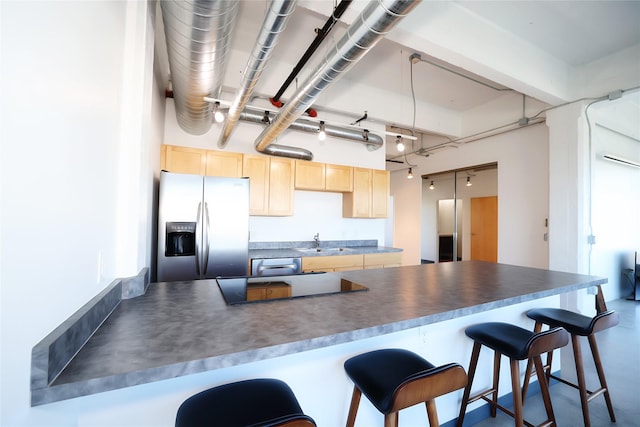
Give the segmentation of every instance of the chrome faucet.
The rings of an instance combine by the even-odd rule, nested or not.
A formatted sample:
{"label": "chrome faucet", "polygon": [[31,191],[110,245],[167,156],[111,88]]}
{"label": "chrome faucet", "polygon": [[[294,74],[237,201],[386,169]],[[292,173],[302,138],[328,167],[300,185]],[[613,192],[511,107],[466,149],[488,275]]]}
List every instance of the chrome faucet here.
{"label": "chrome faucet", "polygon": [[314,237],[313,238],[315,241],[315,247],[318,248],[320,247],[319,234],[320,233],[316,233]]}

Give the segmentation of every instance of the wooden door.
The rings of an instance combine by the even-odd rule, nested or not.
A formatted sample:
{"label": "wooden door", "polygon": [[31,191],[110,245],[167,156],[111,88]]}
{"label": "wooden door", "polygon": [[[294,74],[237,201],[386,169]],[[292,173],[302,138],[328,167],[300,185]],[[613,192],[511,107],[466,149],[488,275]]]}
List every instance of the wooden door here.
{"label": "wooden door", "polygon": [[470,212],[471,234],[471,260],[479,260],[497,262],[497,245],[498,203],[497,196],[487,197],[471,198]]}

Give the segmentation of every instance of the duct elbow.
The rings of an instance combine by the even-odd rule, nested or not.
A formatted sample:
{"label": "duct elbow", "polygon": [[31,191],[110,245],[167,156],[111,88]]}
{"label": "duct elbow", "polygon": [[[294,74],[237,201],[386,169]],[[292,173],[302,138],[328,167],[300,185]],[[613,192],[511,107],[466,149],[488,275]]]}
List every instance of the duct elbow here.
{"label": "duct elbow", "polygon": [[296,147],[273,144],[268,145],[261,150],[256,143],[256,150],[264,154],[275,156],[284,157],[302,160],[307,160],[309,161],[313,160],[313,154],[308,150]]}

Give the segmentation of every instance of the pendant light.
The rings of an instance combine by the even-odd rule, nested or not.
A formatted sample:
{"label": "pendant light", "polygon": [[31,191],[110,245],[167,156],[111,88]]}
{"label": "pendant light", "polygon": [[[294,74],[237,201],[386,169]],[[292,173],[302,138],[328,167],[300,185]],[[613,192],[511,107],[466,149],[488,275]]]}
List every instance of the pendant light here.
{"label": "pendant light", "polygon": [[224,115],[220,109],[220,103],[215,101],[213,111],[213,115],[215,122],[219,123],[223,122],[225,118]]}
{"label": "pendant light", "polygon": [[318,138],[320,141],[324,141],[326,137],[325,127],[325,123],[324,121],[320,121],[319,128]]}
{"label": "pendant light", "polygon": [[402,138],[399,134],[396,138],[396,147],[398,152],[403,152],[405,148],[405,147],[402,141]]}
{"label": "pendant light", "polygon": [[472,186],[472,184],[470,180],[470,176],[467,177],[466,186],[468,187]]}
{"label": "pendant light", "polygon": [[435,188],[433,180],[432,180],[430,184],[429,189],[432,190]]}
{"label": "pendant light", "polygon": [[409,168],[407,176],[407,179],[411,179],[413,178],[412,169],[413,168]]}

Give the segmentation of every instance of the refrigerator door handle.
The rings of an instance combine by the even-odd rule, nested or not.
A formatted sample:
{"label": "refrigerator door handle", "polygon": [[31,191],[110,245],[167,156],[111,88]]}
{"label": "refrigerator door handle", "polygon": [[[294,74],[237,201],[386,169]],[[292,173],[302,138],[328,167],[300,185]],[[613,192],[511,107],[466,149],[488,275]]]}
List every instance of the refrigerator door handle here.
{"label": "refrigerator door handle", "polygon": [[209,239],[210,225],[208,205],[209,203],[205,202],[204,207],[204,218],[203,216],[204,224],[204,229],[203,233],[204,235],[203,240],[205,245],[203,257],[203,276],[206,276],[208,268],[208,262],[210,247],[210,237]]}
{"label": "refrigerator door handle", "polygon": [[202,220],[201,216],[202,210],[202,202],[199,202],[197,210],[196,230],[195,249],[195,261],[196,273],[199,278],[200,276],[200,264],[202,240],[202,235],[201,230],[202,224],[201,220]]}

